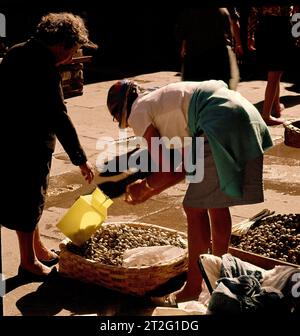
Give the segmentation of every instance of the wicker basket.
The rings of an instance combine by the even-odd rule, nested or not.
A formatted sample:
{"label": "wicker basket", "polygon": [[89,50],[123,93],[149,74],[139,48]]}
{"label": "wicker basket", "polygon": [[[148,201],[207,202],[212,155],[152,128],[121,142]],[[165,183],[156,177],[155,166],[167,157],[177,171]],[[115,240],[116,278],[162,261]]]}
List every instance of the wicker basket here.
{"label": "wicker basket", "polygon": [[[89,283],[97,284],[107,288],[112,289],[127,294],[138,296],[142,296],[155,289],[169,280],[187,270],[188,264],[188,254],[186,249],[183,249],[182,255],[167,262],[151,266],[133,267],[127,267],[107,265],[93,260],[87,259],[68,250],[67,246],[68,240],[64,240],[60,245],[61,250],[59,264],[59,272],[66,276]],[[129,223],[120,222],[103,224],[103,226],[117,223],[138,227],[148,228],[149,226],[158,228],[166,233],[176,233],[186,240],[186,234],[170,229],[154,225],[143,223]]]}
{"label": "wicker basket", "polygon": [[290,146],[300,148],[300,121],[296,121],[292,122],[293,121],[288,121],[283,124],[285,129],[284,136],[284,143],[288,146]]}

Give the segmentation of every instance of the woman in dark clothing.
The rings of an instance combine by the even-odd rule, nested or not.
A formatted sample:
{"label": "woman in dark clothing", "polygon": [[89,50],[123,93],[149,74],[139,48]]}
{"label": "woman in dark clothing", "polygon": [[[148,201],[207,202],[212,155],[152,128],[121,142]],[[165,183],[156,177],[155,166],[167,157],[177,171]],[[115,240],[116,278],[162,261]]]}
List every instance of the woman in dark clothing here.
{"label": "woman in dark clothing", "polygon": [[58,65],[69,62],[80,47],[88,44],[92,45],[88,38],[88,32],[81,18],[69,13],[52,13],[43,17],[37,27],[36,33],[34,37],[25,42],[14,46],[8,51],[1,64],[1,116],[0,143],[2,156],[6,163],[0,166],[0,176],[3,198],[0,219],[0,224],[10,229],[16,230],[19,242],[20,254],[20,265],[19,272],[30,272],[35,275],[46,276],[51,270],[47,265],[51,259],[57,259],[57,255],[53,251],[49,251],[41,241],[37,225],[42,214],[48,184],[52,155],[57,137],[69,156],[73,164],[79,167],[83,176],[90,183],[94,176],[93,171],[81,146],[75,129],[68,115],[63,96]]}
{"label": "woman in dark clothing", "polygon": [[207,7],[201,7],[197,8],[189,8],[184,10],[180,18],[177,28],[178,37],[181,43],[182,71],[182,81],[200,81],[212,79],[223,80],[231,89],[235,89],[239,80],[239,72],[235,55],[232,49],[233,29],[231,18],[227,8]]}
{"label": "woman in dark clothing", "polygon": [[280,103],[280,82],[283,72],[287,70],[292,62],[293,41],[291,21],[291,16],[293,12],[293,6],[263,6],[261,7],[251,7],[248,25],[248,47],[251,52],[257,49],[257,54],[259,63],[267,74],[267,85],[265,91],[265,97],[262,112],[262,117],[269,126],[282,124],[285,120],[280,118],[284,105]]}

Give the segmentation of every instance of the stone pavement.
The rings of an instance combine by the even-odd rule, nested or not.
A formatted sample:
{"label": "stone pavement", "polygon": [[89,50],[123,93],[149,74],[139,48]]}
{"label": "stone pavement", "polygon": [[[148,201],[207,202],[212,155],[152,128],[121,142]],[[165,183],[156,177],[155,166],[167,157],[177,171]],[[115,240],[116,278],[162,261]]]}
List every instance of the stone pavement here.
{"label": "stone pavement", "polygon": [[[94,285],[86,284],[66,278],[45,282],[21,283],[16,276],[19,260],[18,246],[15,232],[2,228],[2,248],[3,270],[6,280],[6,294],[4,298],[4,316],[48,316],[59,315],[63,316],[92,314],[101,316],[126,315],[151,315],[153,308],[146,300],[125,295]],[[58,142],[53,159],[53,165],[46,207],[40,223],[40,227],[43,238],[50,248],[58,248],[60,241],[64,239],[63,234],[56,228],[56,224],[79,196],[92,192],[97,185],[110,195],[114,202],[109,209],[108,222],[123,221],[145,222],[171,228],[182,231],[186,231],[186,220],[181,204],[187,185],[183,182],[169,189],[141,205],[131,206],[124,202],[122,193],[126,182],[132,177],[124,173],[117,176],[97,176],[93,184],[89,185],[83,180],[78,169],[71,164],[61,146]],[[300,195],[300,149],[285,146],[283,142],[284,126],[269,127],[275,144],[265,155],[264,177],[265,181],[265,202],[260,204],[233,207],[231,212],[235,223],[251,216],[264,208],[268,208],[279,213],[299,213]],[[117,139],[120,135],[116,123],[114,123],[106,108],[106,93],[114,81],[86,85],[82,96],[66,99],[69,113],[78,131],[82,144],[86,151],[91,163],[96,164],[101,150],[96,148],[97,140],[107,136]],[[290,121],[300,119],[300,110],[297,106],[300,102],[300,95],[290,90],[292,83],[281,83],[281,99],[286,107],[282,116]],[[143,87],[159,86],[181,80],[174,72],[160,72],[135,76],[134,79]],[[238,87],[239,92],[261,109],[266,81],[241,82]],[[16,212],[18,202],[22,202],[22,197],[26,197],[26,191],[22,190],[21,173],[20,177],[20,189],[16,193]],[[129,130],[128,136],[133,135]]]}

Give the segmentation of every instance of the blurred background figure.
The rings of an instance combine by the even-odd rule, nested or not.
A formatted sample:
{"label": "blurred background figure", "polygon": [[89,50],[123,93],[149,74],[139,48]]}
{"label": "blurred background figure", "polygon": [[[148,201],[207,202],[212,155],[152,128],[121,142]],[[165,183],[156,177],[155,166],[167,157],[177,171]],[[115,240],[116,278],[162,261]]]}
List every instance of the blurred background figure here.
{"label": "blurred background figure", "polygon": [[182,62],[182,81],[200,81],[212,79],[223,80],[232,89],[236,89],[239,79],[239,72],[235,54],[233,48],[241,56],[243,52],[239,34],[238,16],[236,11],[231,10],[235,15],[232,21],[229,12],[226,8],[211,8],[191,8],[185,9],[180,17],[177,27],[177,36],[180,42]]}
{"label": "blurred background figure", "polygon": [[281,124],[285,121],[280,118],[284,105],[280,103],[280,82],[283,71],[288,69],[289,64],[292,64],[291,60],[294,41],[291,32],[291,18],[293,11],[293,6],[265,6],[261,7],[251,7],[248,22],[248,47],[250,51],[257,50],[257,57],[258,63],[267,74],[267,84],[265,92],[265,96],[262,113],[262,117],[268,125],[277,125]]}

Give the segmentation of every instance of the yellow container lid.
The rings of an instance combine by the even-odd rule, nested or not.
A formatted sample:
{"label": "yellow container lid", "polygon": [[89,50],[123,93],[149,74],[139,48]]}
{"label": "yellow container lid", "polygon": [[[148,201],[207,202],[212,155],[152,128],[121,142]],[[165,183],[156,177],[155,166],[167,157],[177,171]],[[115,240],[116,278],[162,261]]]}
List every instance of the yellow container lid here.
{"label": "yellow container lid", "polygon": [[99,229],[102,223],[106,220],[107,216],[107,210],[109,206],[114,202],[109,198],[97,187],[92,194],[84,196],[80,196],[62,218],[56,226],[75,244],[79,246],[83,244],[87,240]]}

